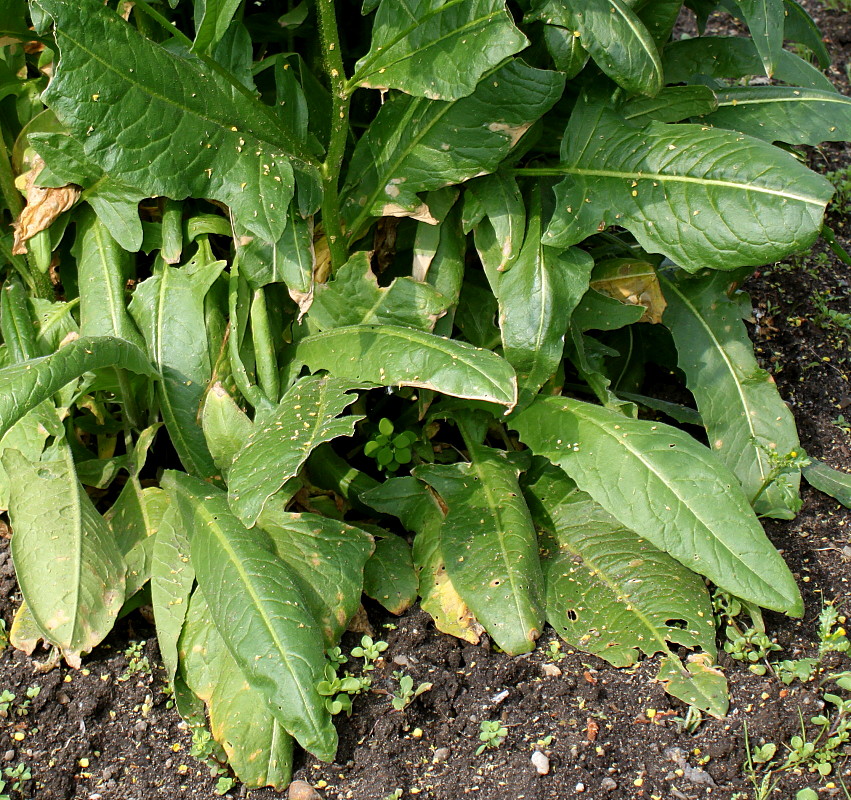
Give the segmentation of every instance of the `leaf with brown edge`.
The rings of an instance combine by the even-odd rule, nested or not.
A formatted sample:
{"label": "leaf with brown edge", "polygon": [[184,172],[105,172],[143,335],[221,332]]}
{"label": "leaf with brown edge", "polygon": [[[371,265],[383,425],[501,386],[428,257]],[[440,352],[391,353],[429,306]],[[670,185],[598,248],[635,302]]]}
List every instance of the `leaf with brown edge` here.
{"label": "leaf with brown edge", "polygon": [[26,205],[13,226],[15,231],[12,253],[16,255],[24,255],[28,253],[26,242],[38,233],[49,228],[60,215],[71,208],[80,196],[80,188],[71,184],[56,188],[37,186],[36,181],[44,166],[43,160],[36,155],[31,169],[18,179],[25,180]]}

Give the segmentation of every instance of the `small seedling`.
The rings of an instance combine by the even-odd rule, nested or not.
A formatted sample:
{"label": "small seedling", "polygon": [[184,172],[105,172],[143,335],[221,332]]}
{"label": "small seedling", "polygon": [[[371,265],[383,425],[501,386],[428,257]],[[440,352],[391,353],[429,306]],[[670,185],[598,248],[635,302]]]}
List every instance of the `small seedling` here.
{"label": "small seedling", "polygon": [[421,683],[414,690],[414,683],[411,676],[398,672],[394,672],[394,676],[399,682],[399,690],[391,696],[392,707],[397,711],[401,711],[411,704],[415,698],[432,688],[433,683]]}
{"label": "small seedling", "polygon": [[16,695],[5,688],[0,694],[0,717],[7,717],[12,702],[16,699]]}
{"label": "small seedling", "polygon": [[218,778],[214,791],[218,795],[223,795],[232,789],[235,783],[234,778],[227,776],[222,776]]}
{"label": "small seedling", "polygon": [[545,654],[548,660],[553,663],[556,663],[566,658],[566,654],[562,652],[561,642],[557,640],[551,640]]}
{"label": "small seedling", "polygon": [[351,697],[361,694],[369,690],[373,684],[368,676],[355,676],[347,672],[341,677],[336,674],[336,670],[332,664],[326,664],[324,672],[324,680],[317,683],[317,693],[325,697],[325,707],[333,716],[345,711],[348,717],[352,711]]}
{"label": "small seedling", "polygon": [[32,779],[32,775],[30,769],[24,762],[20,762],[13,767],[6,767],[3,772],[11,784],[12,791],[20,791],[24,783]]}
{"label": "small seedling", "polygon": [[484,750],[497,748],[504,742],[508,732],[507,728],[503,726],[501,722],[497,720],[485,720],[480,723],[480,731],[479,738],[483,743],[476,749],[476,756],[480,755]]}
{"label": "small seedling", "polygon": [[340,647],[333,647],[326,652],[326,656],[331,664],[336,668],[348,662],[347,655],[343,654]]}
{"label": "small seedling", "polygon": [[361,638],[361,646],[354,647],[351,652],[352,656],[363,659],[364,663],[363,667],[364,671],[370,671],[374,669],[374,663],[389,646],[386,642],[379,640],[375,641],[370,637],[366,635]]}
{"label": "small seedling", "polygon": [[149,659],[144,653],[145,641],[140,641],[136,642],[131,642],[124,652],[125,657],[128,659],[128,664],[123,673],[119,676],[117,680],[123,682],[140,673],[149,674],[151,670]]}
{"label": "small seedling", "polygon": [[386,472],[394,473],[403,465],[410,463],[413,457],[412,448],[418,437],[411,431],[405,431],[394,435],[394,425],[389,419],[383,418],[379,421],[378,433],[366,442],[363,452],[367,456],[375,459],[379,467]]}
{"label": "small seedling", "polygon": [[681,732],[687,733],[691,735],[695,734],[702,723],[704,718],[702,712],[696,706],[689,706],[687,713],[684,717],[674,716],[672,720]]}

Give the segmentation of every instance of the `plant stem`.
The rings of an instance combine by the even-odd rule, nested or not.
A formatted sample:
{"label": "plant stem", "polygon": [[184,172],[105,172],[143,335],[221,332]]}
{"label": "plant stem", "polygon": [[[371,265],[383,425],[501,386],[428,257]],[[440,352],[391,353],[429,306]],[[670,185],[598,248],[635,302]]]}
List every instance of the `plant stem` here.
{"label": "plant stem", "polygon": [[334,0],[315,0],[318,14],[324,63],[330,83],[332,100],[331,131],[326,159],[320,166],[323,184],[322,219],[330,250],[332,273],[347,261],[347,249],[340,218],[339,201],[339,181],[348,133],[350,97],[347,87],[337,28]]}

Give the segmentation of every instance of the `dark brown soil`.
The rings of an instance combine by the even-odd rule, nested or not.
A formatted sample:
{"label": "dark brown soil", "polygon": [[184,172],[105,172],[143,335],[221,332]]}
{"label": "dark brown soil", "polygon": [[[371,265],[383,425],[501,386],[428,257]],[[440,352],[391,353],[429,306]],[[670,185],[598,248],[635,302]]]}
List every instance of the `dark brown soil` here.
{"label": "dark brown soil", "polygon": [[[658,664],[651,659],[630,670],[614,670],[601,660],[567,649],[556,663],[547,654],[550,630],[532,655],[511,658],[484,646],[474,647],[437,632],[425,614],[415,610],[397,619],[370,607],[370,622],[390,646],[376,668],[372,694],[356,699],[353,717],[339,720],[341,743],[336,764],[326,765],[299,755],[294,776],[317,787],[321,797],[372,800],[395,797],[449,800],[469,796],[485,800],[562,800],[570,797],[749,800],[757,796],[745,773],[745,727],[752,746],[774,741],[779,750],[823,704],[812,683],[787,686],[770,676],[759,677],[722,654],[721,661],[731,685],[731,710],[726,720],[705,719],[691,735],[677,720],[687,709],[653,681]],[[26,657],[8,647],[0,656],[0,688],[16,695],[0,725],[0,768],[26,763],[33,776],[11,795],[49,800],[130,800],[214,798],[216,781],[206,766],[190,755],[190,736],[169,704],[151,628],[136,611],[75,672],[62,667],[40,674]],[[813,254],[764,270],[748,282],[755,311],[752,333],[763,365],[772,372],[796,416],[805,450],[835,468],[851,471],[851,436],[838,416],[851,421],[851,331],[827,320],[822,307],[851,312],[851,270],[819,244]],[[806,603],[806,615],[800,622],[769,614],[766,624],[783,648],[779,659],[813,655],[819,613],[825,601],[835,601],[842,612],[851,616],[848,590],[851,511],[805,485],[803,511],[792,523],[768,521],[765,527],[799,579]],[[836,60],[830,74],[847,94],[851,49],[851,15],[818,8],[815,13]],[[771,797],[792,798],[801,787],[819,788],[819,797],[851,797],[841,786],[851,782],[847,748],[845,760],[825,780],[810,772],[777,774],[777,790]],[[392,671],[399,670],[433,686],[403,712],[392,710],[387,692],[395,687]],[[5,540],[0,543],[0,615],[9,623],[19,600]],[[476,756],[480,721],[501,719],[509,733],[501,746]],[[832,170],[851,164],[846,144],[815,150],[810,156],[815,169]],[[835,215],[829,220],[840,241],[851,250],[851,224]],[[248,792],[237,786],[226,795],[266,800],[286,796],[268,789]],[[536,746],[549,757],[550,774],[540,776],[530,760]],[[41,688],[25,709],[28,686]]]}

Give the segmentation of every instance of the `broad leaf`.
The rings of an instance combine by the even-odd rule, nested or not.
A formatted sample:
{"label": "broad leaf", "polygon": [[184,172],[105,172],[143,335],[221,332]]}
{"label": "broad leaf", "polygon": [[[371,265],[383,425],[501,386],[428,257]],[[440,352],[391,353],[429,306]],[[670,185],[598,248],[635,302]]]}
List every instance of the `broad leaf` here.
{"label": "broad leaf", "polygon": [[323,760],[333,759],[338,737],[315,685],[322,679],[324,664],[323,637],[289,568],[274,552],[272,540],[259,529],[248,531],[229,509],[226,495],[203,481],[178,472],[166,472],[162,483],[177,503],[189,534],[192,560],[199,585],[210,607],[211,616],[226,645],[252,687],[262,693],[274,715],[304,748]]}
{"label": "broad leaf", "polygon": [[735,4],[739,7],[747,24],[754,43],[763,63],[766,75],[772,78],[779,53],[782,49],[784,34],[784,0],[735,0]]}
{"label": "broad leaf", "polygon": [[718,102],[713,91],[706,86],[697,85],[695,86],[673,86],[667,87],[654,97],[640,97],[632,98],[620,108],[625,120],[644,125],[653,120],[666,123],[677,122],[692,117],[709,114],[717,108]]}
{"label": "broad leaf", "polygon": [[228,475],[229,501],[233,512],[247,527],[254,525],[268,499],[280,489],[288,479],[295,477],[312,450],[320,444],[340,436],[351,436],[359,416],[338,417],[357,397],[351,393],[358,385],[333,377],[308,377],[293,386],[274,410],[259,412],[251,433],[233,459]]}
{"label": "broad leaf", "polygon": [[163,195],[177,199],[192,196],[216,199],[227,204],[246,227],[271,242],[280,238],[286,223],[285,211],[294,193],[293,158],[301,172],[315,177],[315,169],[292,133],[244,89],[240,91],[209,63],[153,43],[96,0],[39,0],[39,5],[53,18],[61,58],[43,99],[84,147],[86,153],[114,178],[144,190],[148,196]]}
{"label": "broad leaf", "polygon": [[371,218],[385,216],[410,216],[427,221],[434,219],[416,193],[440,188],[494,171],[523,135],[561,96],[565,80],[559,73],[535,69],[516,59],[486,75],[473,94],[456,101],[437,101],[398,95],[386,101],[367,131],[358,142],[351,160],[342,197],[342,213],[350,238],[359,235]]}
{"label": "broad leaf", "polygon": [[249,683],[215,626],[210,610],[201,591],[195,591],[189,604],[186,626],[180,641],[180,653],[183,673],[188,687],[207,704],[211,734],[224,749],[229,762],[240,779],[249,787],[273,786],[281,791],[289,783],[292,769],[293,740],[273,714],[264,695]]}
{"label": "broad leaf", "polygon": [[128,342],[111,337],[81,337],[67,344],[54,354],[0,369],[0,383],[5,389],[0,395],[0,435],[4,435],[14,423],[43,401],[86,372],[107,367],[116,367],[152,377],[157,376],[147,357],[138,347]]}
{"label": "broad leaf", "polygon": [[727,713],[729,705],[727,682],[722,672],[716,667],[712,666],[710,657],[706,654],[695,654],[687,657],[685,666],[674,656],[665,659],[661,665],[658,678],[664,685],[666,691],[689,705],[707,712],[717,718],[723,718]]}
{"label": "broad leaf", "polygon": [[517,481],[518,470],[498,451],[483,446],[469,447],[471,462],[446,465],[420,465],[413,470],[415,476],[431,485],[440,495],[448,509],[440,534],[440,544],[449,577],[460,595],[500,648],[513,655],[532,650],[543,628],[544,618],[544,588],[535,530]]}
{"label": "broad leaf", "polygon": [[376,541],[375,551],[365,565],[363,592],[378,602],[393,614],[400,615],[414,604],[417,598],[418,583],[413,564],[410,547],[404,539],[392,533]]}
{"label": "broad leaf", "polygon": [[268,502],[257,523],[271,539],[275,554],[289,566],[309,609],[323,633],[327,648],[335,646],[359,608],[364,584],[364,567],[373,549],[373,537],[356,527],[311,513],[286,512],[282,502]]}
{"label": "broad leaf", "polygon": [[215,383],[207,393],[201,415],[202,430],[213,461],[223,477],[227,476],[235,456],[244,445],[254,429],[253,423],[220,383]]}
{"label": "broad leaf", "polygon": [[9,512],[14,532],[12,551],[18,582],[31,614],[45,639],[59,648],[68,663],[75,668],[80,666],[80,658],[103,640],[112,628],[124,600],[125,566],[114,537],[76,477],[70,447],[59,447],[61,460],[33,462],[13,449],[2,455],[4,470],[14,475]]}
{"label": "broad leaf", "polygon": [[224,37],[230,23],[239,7],[241,0],[194,0],[194,13],[196,29],[196,33],[193,50],[201,53],[208,51]]}
{"label": "broad leaf", "polygon": [[413,546],[413,561],[417,576],[421,608],[432,616],[438,630],[477,645],[484,630],[460,595],[447,571],[442,551],[440,534],[444,519],[444,514],[434,494],[421,482],[412,477],[402,477],[388,480],[376,487],[361,494],[362,500],[377,511],[397,516],[407,529],[416,533]]}
{"label": "broad leaf", "polygon": [[714,126],[733,129],[770,142],[780,141],[795,145],[800,144],[816,145],[828,141],[843,141],[851,139],[851,99],[833,91],[775,86],[732,87],[719,93],[717,110],[705,116],[703,120]]}
{"label": "broad leaf", "polygon": [[747,498],[756,498],[754,509],[758,514],[789,519],[796,513],[799,473],[787,475],[767,485],[772,473],[772,455],[783,456],[800,448],[794,418],[779,394],[772,376],[758,366],[746,328],[741,320],[740,306],[726,296],[728,278],[721,272],[705,278],[674,280],[659,276],[668,303],[663,322],[671,330],[677,349],[680,369],[685,373],[687,385],[694,396],[713,451],[738,478]]}
{"label": "broad leaf", "polygon": [[832,497],[846,507],[851,508],[851,475],[831,468],[819,461],[812,459],[811,464],[803,469],[803,474],[808,483],[818,490]]}
{"label": "broad leaf", "polygon": [[823,212],[833,190],[828,181],[800,164],[794,157],[756,139],[694,125],[665,125],[654,122],[643,128],[634,127],[602,106],[587,105],[574,111],[562,144],[562,163],[554,172],[569,176],[556,187],[557,208],[544,240],[547,244],[566,246],[577,243],[609,223],[627,227],[646,251],[662,253],[690,272],[709,267],[721,269],[765,264],[809,245],[819,233]]}
{"label": "broad leaf", "polygon": [[312,372],[323,369],[338,377],[387,386],[410,386],[435,390],[451,396],[488,401],[514,407],[517,398],[516,380],[512,369],[508,363],[493,353],[468,344],[412,329],[389,325],[358,325],[334,329],[307,337],[298,344],[298,356]]}
{"label": "broad leaf", "polygon": [[624,526],[575,485],[561,469],[548,465],[525,491],[535,522],[542,534],[543,562],[547,587],[547,620],[569,644],[604,658],[617,667],[634,665],[640,654],[668,653],[669,643],[703,650],[715,656],[715,625],[711,604],[701,578]]}
{"label": "broad leaf", "polygon": [[663,424],[628,418],[614,411],[565,397],[541,398],[515,418],[513,425],[532,450],[557,464],[616,519],[691,569],[707,577],[726,591],[756,604],[798,616],[804,607],[792,574],[766,536],[733,475],[708,450],[682,431]]}
{"label": "broad leaf", "polygon": [[129,310],[143,334],[149,354],[163,376],[157,387],[162,415],[172,441],[184,467],[193,474],[210,478],[216,471],[197,420],[205,389],[213,374],[205,332],[204,296],[209,287],[222,271],[225,262],[215,261],[178,268],[162,264],[159,270],[135,289]]}
{"label": "broad leaf", "polygon": [[371,269],[369,254],[362,251],[353,256],[335,275],[333,280],[316,287],[308,318],[321,330],[356,324],[391,324],[431,331],[439,317],[446,312],[449,301],[430,285],[407,276],[394,279],[388,287],[380,287],[376,276]]}
{"label": "broad leaf", "polygon": [[526,227],[526,208],[514,177],[501,171],[468,183],[467,191],[477,198],[487,222],[477,224],[475,231],[476,247],[492,287],[496,286],[499,273],[511,267],[518,257],[523,244]]}
{"label": "broad leaf", "polygon": [[195,578],[195,572],[191,561],[188,535],[183,526],[183,520],[176,506],[172,504],[160,523],[153,549],[151,567],[151,600],[156,625],[158,645],[168,677],[169,683],[173,683],[178,667],[178,643],[187,613],[190,594]]}
{"label": "broad leaf", "polygon": [[653,38],[628,3],[621,0],[586,0],[581,4],[563,3],[556,0],[545,0],[530,17],[577,32],[582,46],[602,70],[617,83],[631,93],[655,95],[664,83],[659,55]]}
{"label": "broad leaf", "polygon": [[[29,461],[33,463],[37,462],[43,451],[48,436],[62,436],[63,428],[55,408],[51,402],[44,402],[28,413],[11,427],[0,439],[0,457],[7,451],[17,450]],[[0,512],[8,510],[12,479],[3,466],[0,458]]]}
{"label": "broad leaf", "polygon": [[514,25],[503,0],[381,0],[373,25],[370,51],[358,61],[349,85],[380,89],[394,88],[410,94],[436,100],[454,100],[472,93],[485,72],[528,45],[528,40]]}
{"label": "broad leaf", "polygon": [[784,5],[785,12],[784,39],[801,44],[810,49],[815,56],[820,69],[826,70],[831,65],[832,59],[822,37],[822,33],[808,12],[795,0],[785,0]]}

